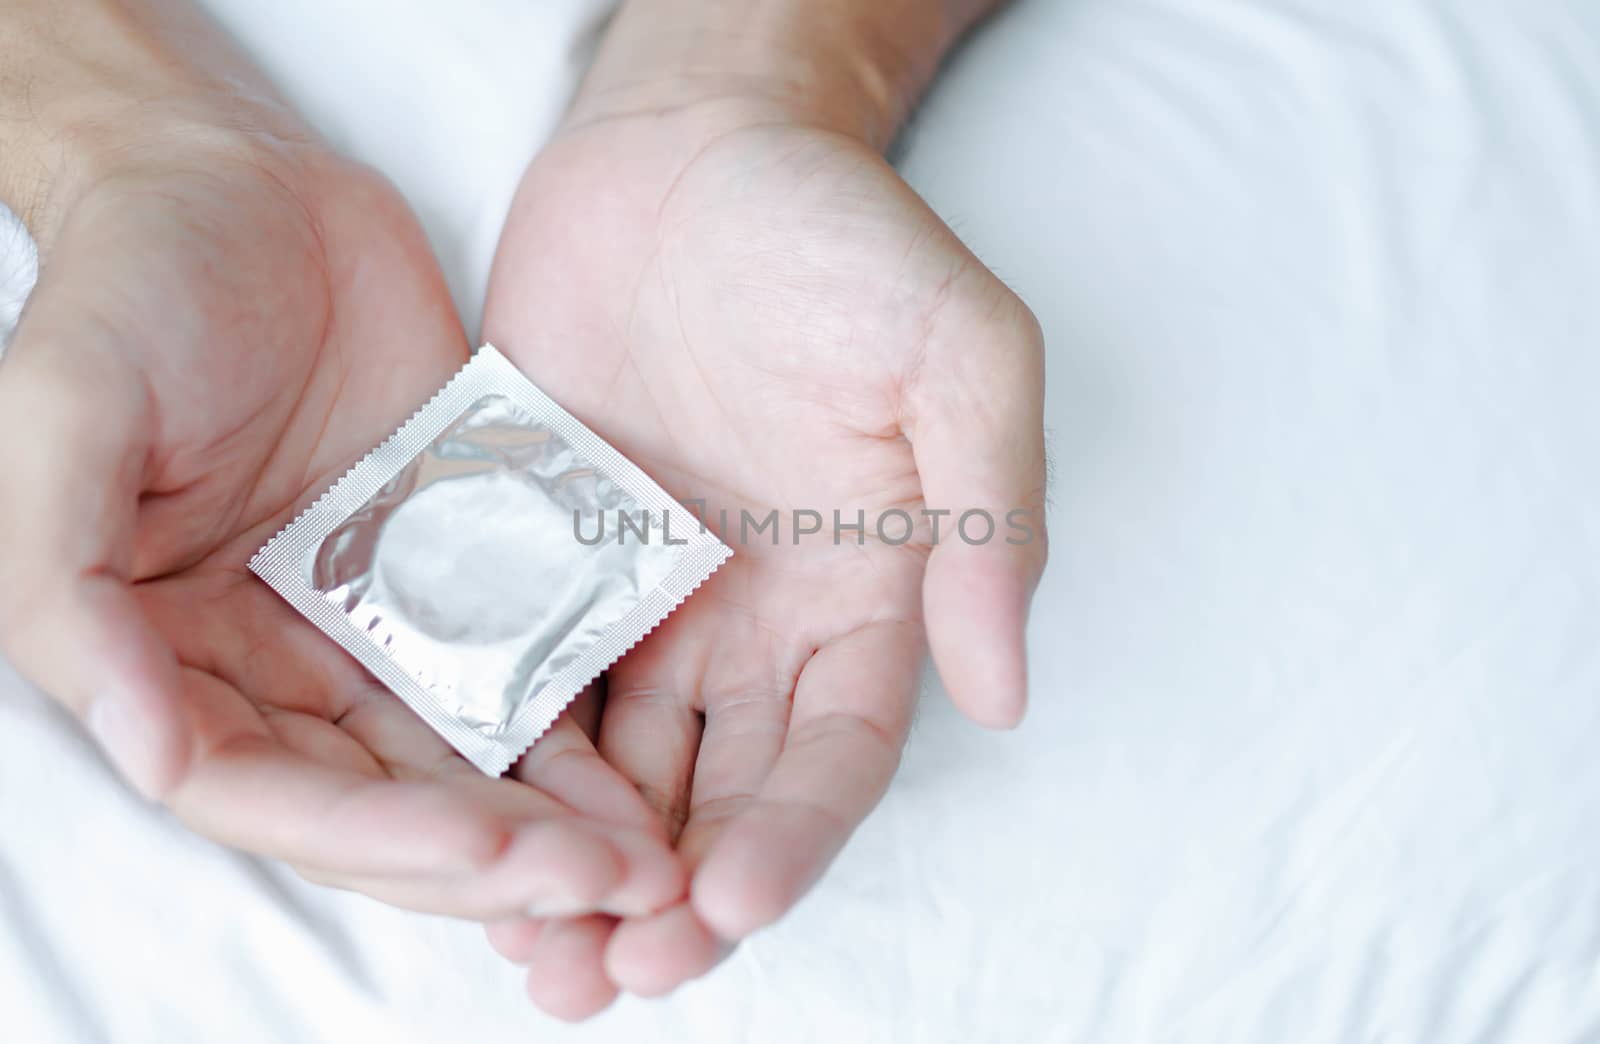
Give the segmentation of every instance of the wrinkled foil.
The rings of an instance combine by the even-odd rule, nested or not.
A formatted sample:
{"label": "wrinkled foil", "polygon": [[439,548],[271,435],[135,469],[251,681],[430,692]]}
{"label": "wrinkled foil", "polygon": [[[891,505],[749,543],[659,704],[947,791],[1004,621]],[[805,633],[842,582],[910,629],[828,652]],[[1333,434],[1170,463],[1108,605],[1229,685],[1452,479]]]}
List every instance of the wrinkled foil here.
{"label": "wrinkled foil", "polygon": [[[641,471],[526,380],[495,350],[486,346],[444,390],[263,548],[250,566],[317,626],[344,647],[481,769],[497,775],[537,738],[583,687],[664,618],[732,553]],[[625,531],[618,521],[624,514],[639,525]]]}
{"label": "wrinkled foil", "polygon": [[544,686],[640,600],[641,592],[661,582],[678,557],[676,548],[634,539],[583,546],[574,533],[574,512],[587,533],[622,510],[639,519],[644,506],[595,469],[555,432],[504,396],[492,395],[476,400],[461,418],[308,556],[309,582],[463,722],[493,732],[507,725],[527,694]]}

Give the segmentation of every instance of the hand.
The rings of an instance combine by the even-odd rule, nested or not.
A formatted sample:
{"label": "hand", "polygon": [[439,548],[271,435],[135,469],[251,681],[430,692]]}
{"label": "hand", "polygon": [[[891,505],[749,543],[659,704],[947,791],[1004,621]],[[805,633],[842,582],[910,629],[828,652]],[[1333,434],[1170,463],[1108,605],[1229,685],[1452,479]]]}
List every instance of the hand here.
{"label": "hand", "polygon": [[638,825],[648,814],[631,789],[593,754],[570,719],[510,779],[484,779],[405,707],[245,570],[250,555],[367,449],[389,433],[467,359],[467,344],[419,227],[388,184],[282,126],[284,114],[229,107],[226,118],[199,120],[191,103],[181,117],[123,129],[81,178],[49,237],[43,275],[0,373],[0,622],[4,648],[25,674],[77,712],[129,779],[212,839],[287,861],[307,877],[416,909],[484,919],[527,910],[649,912],[681,896],[684,876],[668,848]]}
{"label": "hand", "polygon": [[[926,637],[953,701],[976,722],[1001,728],[1017,724],[1025,707],[1024,617],[1045,557],[1041,334],[1029,310],[978,262],[874,150],[847,136],[710,102],[661,113],[613,116],[569,129],[532,164],[506,228],[488,302],[487,334],[558,400],[614,442],[678,497],[704,499],[713,520],[726,508],[737,555],[675,615],[613,669],[598,733],[600,753],[640,787],[693,871],[690,900],[653,916],[544,923],[524,919],[495,926],[490,938],[507,957],[532,965],[528,987],[544,1006],[574,1018],[604,1007],[619,987],[657,995],[710,968],[732,943],[783,914],[812,884],[888,786],[910,723]],[[825,532],[799,542],[737,539],[741,510],[759,520],[772,510],[821,512]],[[998,525],[993,540],[969,546],[956,533],[958,515],[986,510]],[[924,523],[903,547],[897,519],[879,540],[874,521],[895,508]],[[834,509],[849,523],[865,512],[866,543],[831,539]],[[922,508],[947,509],[936,547]],[[1017,508],[1032,538],[1006,525]],[[981,540],[985,525],[974,516],[967,533]]]}

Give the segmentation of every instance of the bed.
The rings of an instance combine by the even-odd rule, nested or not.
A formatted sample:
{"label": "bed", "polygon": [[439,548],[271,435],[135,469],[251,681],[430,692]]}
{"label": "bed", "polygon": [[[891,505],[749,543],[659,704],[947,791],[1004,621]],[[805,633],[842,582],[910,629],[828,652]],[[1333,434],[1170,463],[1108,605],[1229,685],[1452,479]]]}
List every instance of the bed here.
{"label": "bed", "polygon": [[[11,1041],[749,1041],[1376,1042],[1600,1042],[1600,196],[1600,7],[1584,0],[1020,0],[959,52],[899,146],[903,172],[1039,314],[1048,334],[1054,554],[1033,621],[1034,710],[1016,734],[981,734],[935,696],[925,698],[898,782],[813,895],[714,974],[664,1002],[623,1001],[592,1024],[572,1029],[538,1016],[476,928],[387,909],[200,841],[123,790],[64,716],[0,668],[0,1039]],[[557,118],[605,12],[589,0],[458,4],[213,0],[213,7],[335,142],[390,173],[421,214],[471,329],[506,201],[532,146]],[[26,237],[0,233],[0,326],[33,279]]]}

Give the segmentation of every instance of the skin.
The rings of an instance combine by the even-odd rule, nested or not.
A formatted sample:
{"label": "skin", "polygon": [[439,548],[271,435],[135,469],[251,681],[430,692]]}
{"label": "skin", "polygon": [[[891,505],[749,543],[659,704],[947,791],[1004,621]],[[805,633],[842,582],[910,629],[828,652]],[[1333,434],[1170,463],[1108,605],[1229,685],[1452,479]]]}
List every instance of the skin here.
{"label": "skin", "polygon": [[[17,201],[44,248],[42,277],[0,371],[0,445],[11,447],[0,484],[0,647],[24,673],[78,714],[133,784],[212,839],[286,861],[310,878],[419,910],[483,919],[525,911],[651,911],[683,894],[683,869],[657,835],[641,827],[645,806],[613,772],[583,774],[542,754],[502,781],[485,779],[245,570],[251,552],[427,397],[467,358],[467,346],[436,265],[412,216],[383,179],[332,154],[268,96],[239,93],[251,72],[202,21],[168,3],[105,7],[95,0],[48,8],[30,1],[7,6],[0,42],[38,65],[31,102],[55,147],[30,154],[55,170],[46,197]],[[0,143],[15,172],[28,155],[26,138]],[[102,102],[127,95],[152,98],[132,107]]]}
{"label": "skin", "polygon": [[921,527],[910,542],[747,544],[684,608],[621,662],[504,780],[486,780],[244,570],[250,553],[437,388],[466,357],[466,344],[415,222],[382,179],[320,146],[216,33],[181,0],[13,0],[0,14],[0,103],[28,119],[0,118],[0,191],[41,242],[45,272],[0,373],[0,445],[31,447],[0,474],[0,650],[79,715],[129,781],[209,837],[287,861],[309,877],[406,906],[488,921],[493,945],[529,969],[529,995],[548,1012],[573,1020],[598,1012],[623,989],[656,996],[709,969],[742,938],[782,915],[819,876],[889,783],[906,735],[927,650],[958,707],[984,726],[1015,726],[1026,708],[1025,616],[1044,559],[1041,337],[1035,320],[885,164],[879,152],[948,47],[989,6],[979,0],[632,0],[617,18],[564,132],[531,166],[506,229],[485,319],[488,334],[539,383],[679,495],[721,510],[953,511],[1026,512],[1033,539],[972,546]]}
{"label": "skin", "polygon": [[[655,997],[712,968],[740,940],[783,915],[816,880],[888,786],[907,735],[928,643],[951,698],[979,724],[1013,727],[1026,704],[1025,613],[1044,561],[1041,334],[1029,310],[974,257],[885,162],[876,148],[894,119],[875,103],[816,107],[822,88],[791,99],[781,90],[707,90],[703,64],[651,39],[673,4],[627,8],[564,133],[532,163],[505,231],[485,314],[487,335],[568,408],[603,432],[679,498],[705,500],[711,517],[807,508],[875,519],[885,510],[949,509],[937,547],[927,525],[901,547],[868,535],[736,542],[736,557],[612,671],[596,735],[598,753],[638,786],[692,873],[689,899],[648,917],[509,920],[490,927],[490,941],[509,959],[529,966],[529,994],[546,1011],[576,1019],[598,1012],[622,990]],[[969,546],[954,536],[954,518],[970,508],[1024,512],[1033,540]],[[653,46],[700,71],[694,85],[637,86]]]}

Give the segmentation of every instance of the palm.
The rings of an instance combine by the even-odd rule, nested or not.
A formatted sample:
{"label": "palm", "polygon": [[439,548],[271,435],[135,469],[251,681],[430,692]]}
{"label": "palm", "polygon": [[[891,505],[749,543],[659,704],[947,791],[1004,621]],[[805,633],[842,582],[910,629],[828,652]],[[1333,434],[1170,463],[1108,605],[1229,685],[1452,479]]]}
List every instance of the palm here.
{"label": "palm", "polygon": [[[111,491],[109,522],[137,503],[135,515],[105,535],[107,567],[129,579],[141,616],[118,619],[107,630],[149,629],[177,658],[173,705],[193,740],[188,763],[167,798],[181,816],[210,836],[288,859],[307,874],[409,906],[472,916],[499,916],[552,892],[571,897],[570,884],[604,898],[626,876],[608,840],[528,827],[571,815],[556,798],[515,779],[486,780],[245,569],[252,552],[367,448],[391,431],[466,359],[466,343],[421,233],[390,188],[366,172],[310,149],[274,170],[243,166],[203,177],[179,173],[119,182],[97,191],[64,228],[52,262],[64,285],[42,284],[31,327],[46,328],[69,308],[102,315],[118,341],[108,380],[144,393],[121,432],[123,488]],[[625,820],[631,809],[602,778],[586,799],[589,807]],[[678,886],[659,868],[643,886],[650,904],[671,896]],[[75,286],[111,287],[116,299],[67,298],[66,278]],[[140,243],[136,265],[115,246]],[[35,359],[25,347],[15,360],[25,368]],[[608,896],[620,905],[639,899],[636,893]],[[522,775],[541,781],[532,759]],[[578,771],[593,784],[594,765]]]}
{"label": "palm", "polygon": [[[575,131],[543,153],[528,176],[503,242],[486,320],[490,334],[556,397],[608,436],[681,498],[701,500],[739,552],[693,600],[612,671],[599,744],[674,826],[690,864],[704,863],[694,885],[696,904],[725,938],[736,938],[780,914],[809,884],[886,786],[908,726],[924,644],[922,584],[930,550],[926,525],[904,544],[905,527],[929,499],[909,432],[912,392],[931,337],[1005,308],[1023,311],[879,158],[852,142],[807,129],[763,127],[726,134],[680,162],[661,163],[674,146],[643,121],[602,124]],[[820,513],[824,531],[796,544],[788,526],[796,510]],[[744,525],[776,510],[782,522],[780,541]],[[833,536],[834,512],[866,529]]]}

